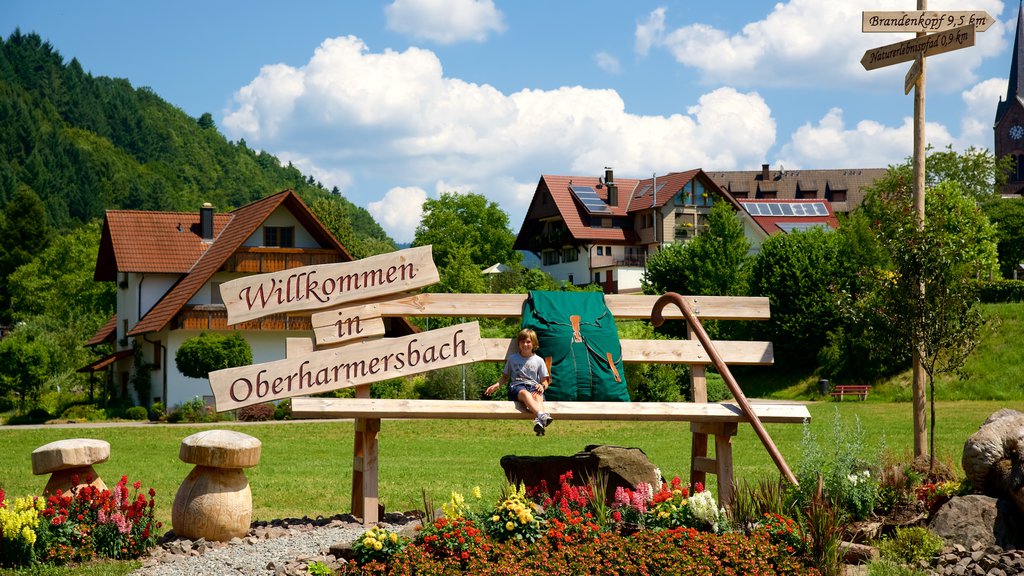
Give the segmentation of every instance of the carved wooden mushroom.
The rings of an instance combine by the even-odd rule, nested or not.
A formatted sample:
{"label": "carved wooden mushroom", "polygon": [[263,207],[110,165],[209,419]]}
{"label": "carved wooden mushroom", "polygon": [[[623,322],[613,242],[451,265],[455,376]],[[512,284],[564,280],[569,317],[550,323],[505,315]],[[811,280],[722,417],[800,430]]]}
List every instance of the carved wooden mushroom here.
{"label": "carved wooden mushroom", "polygon": [[239,432],[220,430],[210,430],[196,433],[184,439],[180,445],[179,457],[182,461],[196,465],[178,489],[172,508],[172,525],[176,535],[192,539],[203,538],[207,540],[224,542],[236,537],[244,537],[249,531],[252,513],[251,491],[243,469],[255,466],[260,459],[261,443],[258,439]]}
{"label": "carved wooden mushroom", "polygon": [[[34,450],[31,455],[33,474],[38,475],[50,473],[50,478],[43,491],[44,494],[55,494],[58,489],[65,493],[74,488],[90,485],[101,490],[106,489],[105,484],[91,465],[108,461],[110,454],[110,445],[107,441],[92,439],[66,439],[49,443]],[[77,483],[72,480],[77,475]]]}

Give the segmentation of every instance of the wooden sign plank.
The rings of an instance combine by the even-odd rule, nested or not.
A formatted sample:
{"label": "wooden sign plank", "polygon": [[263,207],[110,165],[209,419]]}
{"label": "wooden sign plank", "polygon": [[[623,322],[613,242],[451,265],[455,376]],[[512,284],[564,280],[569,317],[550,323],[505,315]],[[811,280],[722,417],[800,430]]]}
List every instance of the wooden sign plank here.
{"label": "wooden sign plank", "polygon": [[[711,364],[710,355],[697,340],[642,340],[620,339],[622,350],[622,361],[626,363],[691,364]],[[714,346],[727,364],[734,365],[773,365],[773,347],[771,342],[753,341],[713,341]],[[485,338],[483,342],[485,350],[485,360],[495,362],[503,362],[509,353],[514,350],[515,339]],[[538,354],[544,355],[542,348]]]}
{"label": "wooden sign plank", "polygon": [[909,94],[916,84],[918,79],[920,76],[923,69],[923,57],[919,54],[905,76],[905,95]]}
{"label": "wooden sign plank", "polygon": [[375,304],[361,306],[349,307],[333,310],[328,314],[333,314],[334,323],[314,327],[314,331],[316,343],[321,346],[338,344],[353,340],[385,335],[385,324],[379,313],[379,306]]}
{"label": "wooden sign plank", "polygon": [[484,360],[485,354],[478,323],[472,322],[399,338],[373,340],[287,358],[282,360],[210,372],[209,378],[218,412],[294,396],[320,393],[429,371]]}
{"label": "wooden sign plank", "polygon": [[[459,317],[521,317],[523,305],[527,298],[526,294],[464,294],[422,293],[388,298],[375,299],[369,302],[377,306],[377,310],[382,317],[421,317],[436,316]],[[770,318],[770,307],[768,297],[687,296],[697,316],[703,320],[766,320]],[[605,302],[616,319],[649,319],[654,304],[660,296],[648,295],[610,295],[605,295]],[[337,319],[332,310],[312,314],[311,322],[314,328],[332,325]],[[662,311],[666,319],[677,320],[684,318],[682,312],[674,307],[667,307]]]}
{"label": "wooden sign plank", "polygon": [[871,70],[913,60],[920,54],[925,57],[973,46],[975,42],[975,27],[971,24],[943,32],[918,37],[910,40],[867,50],[861,60],[862,66],[867,70]]}
{"label": "wooden sign plank", "polygon": [[248,276],[224,283],[220,288],[227,312],[229,325],[276,313],[318,309],[350,302],[406,292],[436,283],[440,279],[432,258],[432,251],[430,245],[370,257],[350,262],[293,268],[277,272]]}
{"label": "wooden sign plank", "polygon": [[974,26],[977,32],[985,32],[994,22],[994,18],[985,11],[981,10],[973,11],[866,11],[862,13],[862,32],[869,33],[937,33],[967,25]]}

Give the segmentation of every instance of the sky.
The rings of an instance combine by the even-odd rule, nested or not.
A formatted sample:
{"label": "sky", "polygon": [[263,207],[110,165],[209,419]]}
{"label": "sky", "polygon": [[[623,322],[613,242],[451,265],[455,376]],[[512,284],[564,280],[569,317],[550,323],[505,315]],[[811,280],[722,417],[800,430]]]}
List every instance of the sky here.
{"label": "sky", "polygon": [[[867,49],[910,39],[909,33],[862,33],[862,11],[915,10],[914,0],[686,0],[661,2],[600,0],[433,0],[268,2],[263,0],[144,2],[121,0],[4,0],[0,6],[0,34],[35,32],[95,76],[125,78],[135,87],[148,87],[193,118],[209,112],[226,138],[275,155],[368,210],[396,242],[411,242],[426,199],[448,192],[482,194],[509,214],[510,228],[517,233],[542,174],[600,176],[610,166],[619,177],[642,178],[698,168],[706,171],[776,169],[876,168],[900,163],[913,153],[913,96],[902,91],[909,62],[866,72],[859,62]],[[926,139],[934,148],[992,148],[995,107],[1006,92],[1018,3],[993,0],[930,0],[929,11],[984,10],[996,20],[972,46],[926,59]]]}

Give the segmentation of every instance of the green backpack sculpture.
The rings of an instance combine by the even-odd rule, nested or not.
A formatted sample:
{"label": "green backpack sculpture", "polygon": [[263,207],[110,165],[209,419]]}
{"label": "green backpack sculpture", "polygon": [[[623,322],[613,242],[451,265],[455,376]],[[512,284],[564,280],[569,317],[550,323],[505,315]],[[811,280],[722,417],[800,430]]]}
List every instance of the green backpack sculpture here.
{"label": "green backpack sculpture", "polygon": [[630,401],[622,361],[621,347],[614,319],[607,307],[602,292],[574,292],[531,291],[523,309],[522,328],[530,328],[537,333],[539,344],[538,354],[548,361],[552,382],[545,394],[546,401]]}

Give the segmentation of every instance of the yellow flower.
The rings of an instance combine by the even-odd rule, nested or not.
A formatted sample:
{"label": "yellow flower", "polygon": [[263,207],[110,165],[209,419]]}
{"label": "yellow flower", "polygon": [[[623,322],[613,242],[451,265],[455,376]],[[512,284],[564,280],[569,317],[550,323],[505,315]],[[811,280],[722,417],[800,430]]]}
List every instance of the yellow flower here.
{"label": "yellow flower", "polygon": [[397,543],[398,537],[397,539],[397,534],[392,532],[391,534],[390,532],[390,541],[393,543]]}
{"label": "yellow flower", "polygon": [[506,523],[505,527],[507,531],[511,531],[515,529],[515,524],[511,521],[510,521]]}
{"label": "yellow flower", "polygon": [[383,546],[382,545],[380,542],[374,542],[373,546],[374,550],[378,550],[377,551],[381,550]]}
{"label": "yellow flower", "polygon": [[364,546],[368,547],[372,547],[376,541],[371,536],[367,536],[363,541]]}
{"label": "yellow flower", "polygon": [[480,486],[474,486],[471,492],[474,497],[478,499],[482,498]]}
{"label": "yellow flower", "polygon": [[22,527],[22,537],[27,543],[31,545],[35,543],[36,539],[36,533],[27,526]]}
{"label": "yellow flower", "polygon": [[497,522],[500,520],[500,516],[499,515],[495,515],[491,517],[493,522]]}

